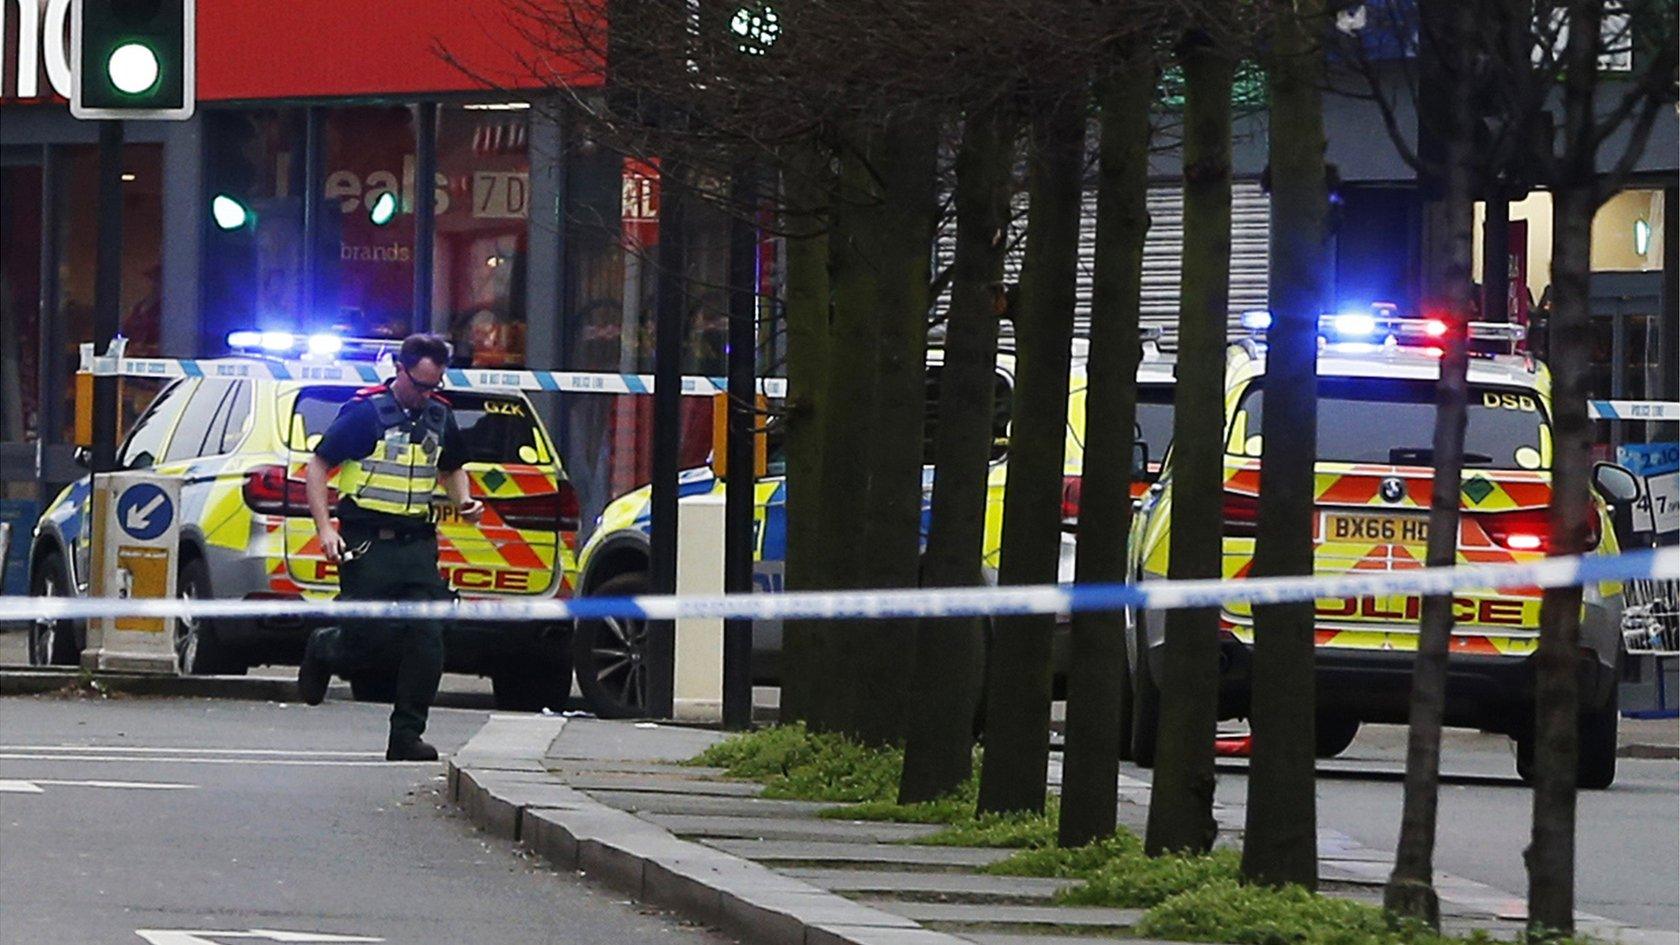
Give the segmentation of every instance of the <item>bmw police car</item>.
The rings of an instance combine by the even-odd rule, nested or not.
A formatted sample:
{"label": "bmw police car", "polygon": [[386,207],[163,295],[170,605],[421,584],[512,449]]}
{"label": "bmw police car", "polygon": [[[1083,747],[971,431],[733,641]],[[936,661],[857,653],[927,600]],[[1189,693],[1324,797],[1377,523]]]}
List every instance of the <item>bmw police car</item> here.
{"label": "bmw police car", "polygon": [[[1328,317],[1320,324],[1314,573],[1399,571],[1424,567],[1433,471],[1431,452],[1441,351],[1444,323],[1398,317],[1382,309]],[[1552,453],[1550,377],[1545,366],[1522,355],[1472,355],[1457,559],[1461,564],[1536,560],[1548,551]],[[1394,594],[1316,602],[1317,751],[1332,757],[1349,746],[1362,722],[1406,722],[1420,606],[1416,595]],[[1542,592],[1531,590],[1456,594],[1445,722],[1511,735],[1517,742],[1519,774],[1528,777],[1532,758],[1533,678]],[[1256,541],[1266,351],[1263,344],[1249,338],[1228,347],[1225,405],[1223,577],[1240,580],[1251,571]],[[1622,596],[1621,584],[1607,581],[1583,589],[1579,783],[1604,788],[1614,779]],[[1129,643],[1135,698],[1131,737],[1135,758],[1143,765],[1154,761],[1165,613],[1151,610],[1133,619]],[[1165,579],[1174,493],[1171,461],[1143,502],[1131,536],[1134,580]],[[1233,603],[1221,609],[1221,718],[1246,717],[1251,679],[1252,609]],[[1614,554],[1618,544],[1606,500],[1595,495],[1589,553]],[[1602,463],[1594,476],[1600,492],[1628,502],[1626,472]],[[1520,338],[1516,325],[1471,324],[1473,347]]]}
{"label": "bmw police car", "polygon": [[[303,469],[318,439],[350,396],[389,374],[387,357],[395,342],[315,336],[304,340],[282,332],[234,332],[228,344],[244,355],[191,363],[190,375],[167,383],[134,425],[117,452],[118,469],[144,469],[181,479],[182,522],[178,585],[181,596],[286,600],[336,596],[336,565],[324,559],[307,509]],[[578,506],[555,449],[527,397],[515,390],[445,390],[466,444],[472,495],[485,501],[485,513],[476,527],[441,509],[438,524],[440,572],[462,597],[527,597],[569,594],[574,576]],[[541,627],[491,627],[453,626],[446,638],[447,670],[491,676],[499,705],[511,708],[560,707],[571,690],[570,656],[563,633],[550,637]],[[174,632],[179,668],[186,673],[242,673],[252,664],[298,662],[309,628],[292,618],[179,621]],[[82,595],[88,591],[90,481],[85,477],[67,487],[45,510],[34,533],[29,562],[32,595]],[[86,640],[81,623],[39,620],[30,630],[29,654],[32,664],[74,664]],[[358,698],[382,698],[394,680],[363,677],[349,680]]]}
{"label": "bmw police car", "polygon": [[[580,689],[598,715],[635,716],[645,703],[647,691],[646,665],[639,657],[645,643],[645,626],[640,622],[611,619],[579,621],[574,634],[573,655]],[[579,593],[598,596],[634,595],[648,592],[650,487],[642,487],[609,503],[579,555]],[[1064,454],[1062,581],[1071,580],[1084,448],[1087,341],[1078,338],[1073,343],[1067,436]],[[999,565],[1004,491],[1006,483],[1010,404],[1016,358],[1006,338],[997,360],[996,412],[984,535],[984,564],[988,579],[994,579]],[[772,450],[769,474],[755,484],[755,590],[780,591],[786,550],[785,477]],[[1138,375],[1139,394],[1137,428],[1150,456],[1160,456],[1171,434],[1173,360],[1160,352],[1153,335],[1147,335]],[[780,623],[759,621],[754,625],[752,665],[756,683],[774,684],[781,643]],[[724,492],[725,484],[708,467],[683,471],[679,478],[679,496]],[[936,404],[944,351],[935,345],[928,353],[927,396]],[[1058,633],[1055,639],[1057,667],[1065,667],[1066,634]],[[924,468],[924,497],[932,490],[932,466]],[[932,450],[932,425],[924,431],[925,455]],[[1148,482],[1134,482],[1134,495],[1141,495]],[[1146,476],[1160,467],[1147,462]],[[924,498],[924,536],[928,504]]]}

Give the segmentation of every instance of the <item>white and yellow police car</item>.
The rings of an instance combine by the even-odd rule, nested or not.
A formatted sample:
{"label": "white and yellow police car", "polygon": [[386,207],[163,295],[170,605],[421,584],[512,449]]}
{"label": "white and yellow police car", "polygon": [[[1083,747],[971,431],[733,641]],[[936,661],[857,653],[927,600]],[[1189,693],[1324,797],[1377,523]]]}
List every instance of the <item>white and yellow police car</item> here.
{"label": "white and yellow police car", "polygon": [[[304,496],[304,464],[341,406],[361,389],[389,377],[392,340],[294,336],[284,332],[234,332],[228,342],[240,354],[224,359],[182,362],[184,375],[166,384],[131,429],[117,452],[118,469],[143,469],[181,479],[182,520],[177,588],[184,597],[296,600],[336,596],[336,565],[324,559]],[[576,573],[577,501],[559,457],[529,399],[516,390],[448,389],[464,375],[451,370],[444,391],[464,437],[472,494],[486,503],[477,526],[449,516],[438,493],[440,572],[463,598],[515,598],[569,595]],[[446,632],[447,671],[489,675],[501,707],[527,709],[562,707],[571,687],[569,627],[459,625]],[[310,627],[290,617],[257,620],[178,621],[174,631],[179,667],[185,673],[242,673],[253,664],[298,662]],[[85,477],[65,488],[44,512],[36,527],[29,559],[31,594],[76,596],[88,593],[90,481]],[[86,641],[80,622],[39,620],[30,628],[29,657],[34,664],[73,664]],[[362,677],[349,680],[358,698],[385,697],[393,679]]]}

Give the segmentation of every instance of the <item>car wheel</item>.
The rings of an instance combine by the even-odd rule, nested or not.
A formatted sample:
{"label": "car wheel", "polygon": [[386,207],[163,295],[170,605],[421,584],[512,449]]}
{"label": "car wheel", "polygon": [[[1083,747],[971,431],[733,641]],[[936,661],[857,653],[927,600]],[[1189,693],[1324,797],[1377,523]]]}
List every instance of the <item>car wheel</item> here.
{"label": "car wheel", "polygon": [[546,708],[559,713],[567,708],[572,689],[573,672],[570,640],[558,640],[515,666],[511,663],[490,676],[498,710],[538,712]]}
{"label": "car wheel", "polygon": [[[188,675],[244,675],[247,667],[219,642],[214,624],[205,618],[192,617],[174,620],[174,646],[179,672]],[[208,565],[202,558],[189,557],[182,562],[177,579],[177,595],[184,600],[204,600],[212,597]]]}
{"label": "car wheel", "polygon": [[[29,625],[28,656],[30,665],[73,665],[79,660],[80,650],[77,640],[76,620],[38,618]],[[42,556],[30,575],[30,596],[51,597],[69,597],[74,595],[65,561],[59,552],[51,551]]]}
{"label": "car wheel", "polygon": [[[1579,716],[1578,724],[1577,788],[1600,790],[1610,787],[1614,782],[1616,771],[1617,727],[1619,723],[1619,714],[1615,707],[1586,713]],[[1535,776],[1535,739],[1531,732],[1516,735],[1516,766],[1518,775],[1525,783],[1532,784]]]}
{"label": "car wheel", "polygon": [[1154,767],[1158,738],[1157,730],[1160,712],[1160,693],[1152,675],[1147,654],[1147,640],[1140,626],[1134,634],[1137,650],[1137,662],[1133,678],[1132,761],[1143,769]]}
{"label": "car wheel", "polygon": [[353,700],[359,702],[393,703],[396,695],[396,675],[391,672],[374,671],[351,676],[348,680]]}
{"label": "car wheel", "polygon": [[1578,736],[1577,786],[1582,789],[1600,790],[1609,788],[1615,780],[1617,763],[1616,758],[1619,711],[1613,707],[1581,715]]}
{"label": "car wheel", "polygon": [[1315,723],[1315,749],[1317,758],[1333,758],[1341,754],[1352,744],[1360,728],[1360,723],[1358,719],[1345,716],[1325,716],[1317,719]]}
{"label": "car wheel", "polygon": [[[624,618],[579,619],[573,632],[572,655],[580,690],[594,713],[603,718],[635,718],[645,716],[649,697],[649,671],[647,665],[648,628],[646,621]],[[649,586],[647,576],[641,572],[614,576],[592,591],[592,596],[613,597],[645,594]]]}

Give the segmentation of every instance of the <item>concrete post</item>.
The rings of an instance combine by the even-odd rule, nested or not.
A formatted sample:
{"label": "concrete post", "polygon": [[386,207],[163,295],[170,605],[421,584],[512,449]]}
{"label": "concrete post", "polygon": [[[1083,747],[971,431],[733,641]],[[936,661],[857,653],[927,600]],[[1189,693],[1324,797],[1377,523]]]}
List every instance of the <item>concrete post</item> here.
{"label": "concrete post", "polygon": [[[722,718],[723,651],[724,621],[713,618],[687,618],[676,621],[672,718],[681,721],[718,723]],[[706,494],[681,498],[678,519],[676,594],[682,595],[715,595],[725,593],[724,543],[726,502],[722,495]]]}

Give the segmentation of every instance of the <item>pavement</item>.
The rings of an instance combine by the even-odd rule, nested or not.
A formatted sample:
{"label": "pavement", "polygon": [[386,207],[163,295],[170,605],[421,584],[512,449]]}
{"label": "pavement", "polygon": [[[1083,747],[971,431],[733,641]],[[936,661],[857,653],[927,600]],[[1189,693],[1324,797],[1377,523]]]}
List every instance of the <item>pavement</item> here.
{"label": "pavement", "polygon": [[[726,779],[720,770],[681,764],[723,736],[713,731],[657,724],[495,714],[448,764],[448,795],[476,825],[565,870],[577,870],[621,893],[765,945],[1063,945],[1130,938],[1141,910],[1056,906],[1052,896],[1067,880],[991,876],[978,870],[1008,851],[915,844],[937,827],[819,819],[822,804],[762,798],[757,784]],[[1443,872],[1437,880],[1447,930],[1511,939],[1521,931],[1525,914],[1521,895]],[[1393,857],[1335,829],[1320,828],[1321,889],[1330,894],[1378,903]],[[1583,911],[1577,919],[1580,932],[1634,945],[1677,945],[1680,932],[1646,929]],[[1141,831],[1147,812],[1149,785],[1138,777],[1121,776],[1120,822]],[[1245,809],[1227,798],[1215,805],[1223,845],[1239,844]],[[1052,765],[1052,788],[1057,787],[1060,766]]]}

